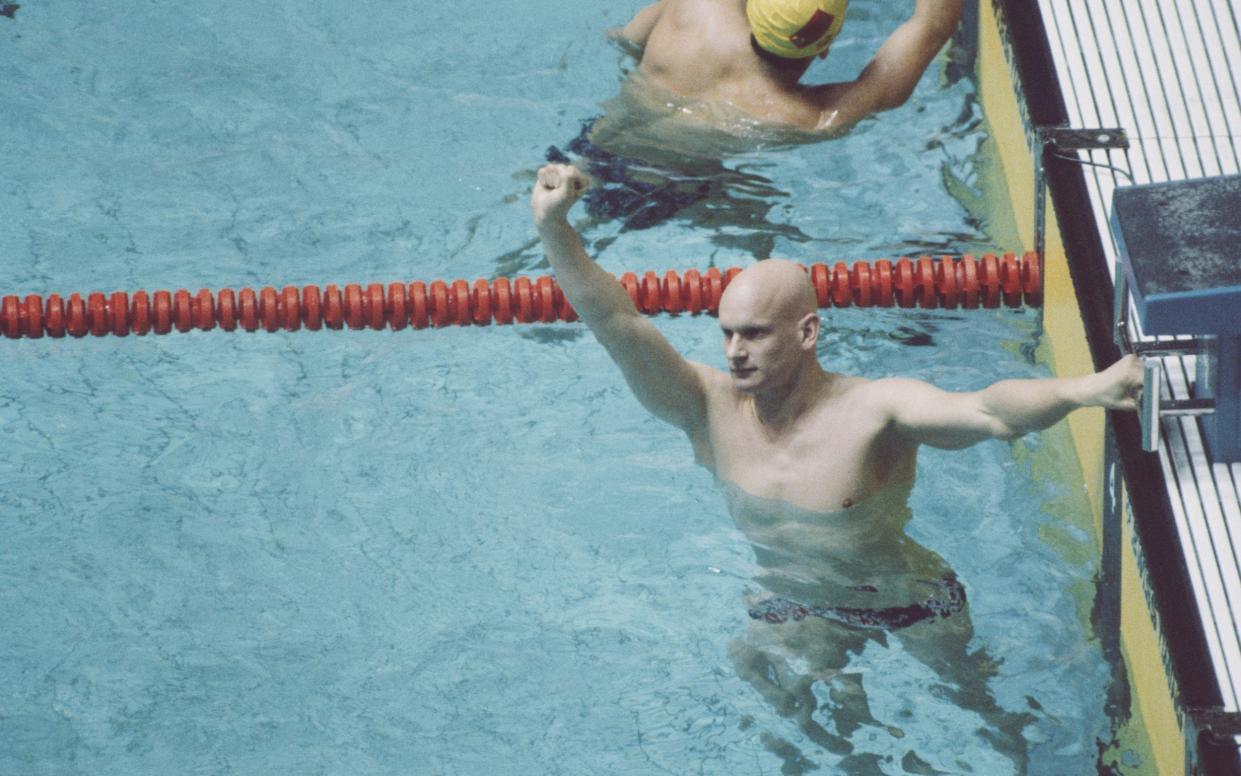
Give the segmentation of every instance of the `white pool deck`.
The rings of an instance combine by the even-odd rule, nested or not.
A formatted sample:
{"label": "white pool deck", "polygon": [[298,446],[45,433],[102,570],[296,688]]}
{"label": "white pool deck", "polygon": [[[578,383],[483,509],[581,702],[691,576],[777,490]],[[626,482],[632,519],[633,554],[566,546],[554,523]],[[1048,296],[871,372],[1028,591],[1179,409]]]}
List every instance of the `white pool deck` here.
{"label": "white pool deck", "polygon": [[[1131,144],[1128,150],[1079,152],[1082,160],[1128,172],[1132,180],[1112,169],[1089,165],[1083,170],[1094,210],[1093,216],[1112,267],[1117,253],[1108,226],[1113,190],[1119,186],[1241,173],[1241,0],[1177,0],[1161,3],[1150,0],[1039,0],[1052,55],[1073,128],[1125,128]],[[1172,508],[1225,711],[1241,711],[1241,463],[1214,463],[1206,453],[1196,419],[1189,417],[1163,418],[1160,460],[1169,491]],[[1187,399],[1196,373],[1192,357],[1164,358],[1166,398]]]}

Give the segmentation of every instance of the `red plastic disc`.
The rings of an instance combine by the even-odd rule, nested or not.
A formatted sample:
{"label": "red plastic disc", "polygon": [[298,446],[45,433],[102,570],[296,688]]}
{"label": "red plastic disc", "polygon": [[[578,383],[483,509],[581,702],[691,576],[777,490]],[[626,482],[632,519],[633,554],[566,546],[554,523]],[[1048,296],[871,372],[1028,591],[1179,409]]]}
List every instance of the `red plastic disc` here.
{"label": "red plastic disc", "polygon": [[978,264],[972,255],[967,254],[957,263],[958,277],[958,285],[960,290],[962,307],[966,309],[975,309],[979,307],[981,285],[979,279]]}
{"label": "red plastic disc", "polygon": [[683,308],[682,293],[680,277],[676,271],[668,269],[662,282],[661,289],[665,310],[669,313],[675,315],[680,313]]}
{"label": "red plastic disc", "polygon": [[227,331],[235,331],[237,324],[237,302],[235,292],[230,288],[224,288],[217,291],[216,298],[217,319],[221,329]]}
{"label": "red plastic disc", "polygon": [[534,287],[536,292],[537,300],[538,320],[545,323],[550,323],[556,321],[554,282],[550,276],[542,276],[537,279]]}
{"label": "red plastic disc", "polygon": [[367,286],[365,297],[364,310],[367,325],[374,330],[380,330],[386,327],[386,303],[382,284],[374,283]]}
{"label": "red plastic disc", "polygon": [[25,299],[24,305],[25,319],[25,334],[31,338],[41,338],[44,334],[44,311],[42,299],[39,295],[29,294]]}
{"label": "red plastic disc", "polygon": [[893,280],[892,263],[886,259],[878,259],[874,265],[872,275],[873,300],[879,307],[890,307],[894,304],[893,293]]}
{"label": "red plastic disc", "polygon": [[3,327],[5,336],[12,339],[20,338],[23,333],[21,304],[19,296],[5,296],[0,303],[0,323]]}
{"label": "red plastic disc", "polygon": [[259,293],[259,316],[264,329],[269,332],[274,332],[280,329],[281,322],[277,291],[272,287],[268,286],[261,289]]}
{"label": "red plastic disc", "polygon": [[817,304],[821,308],[829,308],[831,301],[831,292],[830,271],[826,264],[820,263],[811,264],[810,273],[810,278],[815,291]]}
{"label": "red plastic disc", "polygon": [[191,298],[187,289],[178,289],[172,296],[172,321],[178,331],[184,333],[193,327],[191,304]]}
{"label": "red plastic disc", "polygon": [[954,261],[949,256],[942,256],[935,266],[935,282],[940,304],[946,309],[954,309],[958,306],[960,299],[957,281],[957,268]]}
{"label": "red plastic disc", "polygon": [[850,285],[853,303],[860,307],[869,307],[873,305],[873,293],[870,263],[863,261],[855,261],[850,270]]}
{"label": "red plastic disc", "polygon": [[112,293],[108,306],[109,318],[109,331],[116,336],[126,336],[130,331],[129,312],[129,297],[127,293],[122,291]]}
{"label": "red plastic disc", "polygon": [[255,332],[259,325],[258,304],[256,295],[252,287],[241,288],[238,294],[238,317],[243,329],[248,332]]}
{"label": "red plastic disc", "polygon": [[647,271],[644,275],[641,282],[641,291],[642,311],[648,314],[654,314],[660,312],[662,305],[660,283],[657,274],[653,271]]}
{"label": "red plastic disc", "polygon": [[297,287],[287,286],[282,289],[278,298],[278,310],[281,327],[288,331],[296,331],[300,329],[302,316],[301,304]]}
{"label": "red plastic disc", "polygon": [[1026,252],[1022,258],[1022,288],[1026,304],[1032,306],[1041,306],[1043,298],[1042,273],[1040,257],[1035,252]]}
{"label": "red plastic disc", "polygon": [[532,323],[535,319],[535,313],[529,277],[519,276],[514,283],[513,290],[516,301],[516,321],[523,323]]}
{"label": "red plastic disc", "polygon": [[432,325],[437,328],[445,327],[451,322],[450,315],[448,293],[448,288],[445,282],[437,279],[432,281],[428,288],[429,310]]}
{"label": "red plastic disc", "polygon": [[[152,329],[156,334],[161,335],[169,333],[172,328],[172,306],[170,293],[165,290],[158,290],[153,294],[152,309]],[[71,325],[70,330],[72,334],[72,297],[70,303],[70,319]]]}
{"label": "red plastic disc", "polygon": [[193,311],[194,324],[196,328],[206,331],[214,328],[216,324],[216,313],[213,293],[208,289],[201,289],[194,298]]}
{"label": "red plastic disc", "polygon": [[896,262],[894,283],[896,300],[899,306],[903,308],[910,308],[915,306],[916,300],[914,269],[913,263],[907,257],[902,257]]}
{"label": "red plastic disc", "polygon": [[1017,258],[1014,253],[1006,253],[1000,263],[1000,280],[1003,303],[1010,308],[1020,307],[1022,302],[1022,287],[1021,268]]}
{"label": "red plastic disc", "polygon": [[390,283],[387,289],[387,301],[385,312],[389,322],[393,330],[403,330],[409,323],[409,307],[407,301],[407,290],[404,283]]}
{"label": "red plastic disc", "polygon": [[915,299],[919,307],[927,309],[933,309],[938,307],[935,283],[934,263],[929,256],[923,255],[918,258],[914,265],[914,273]]}
{"label": "red plastic disc", "polygon": [[416,329],[426,328],[429,324],[429,317],[428,302],[425,283],[419,281],[411,282],[408,288],[411,316],[411,325]]}
{"label": "red plastic disc", "polygon": [[48,335],[55,338],[63,337],[66,332],[66,317],[64,301],[60,295],[54,293],[47,296],[45,311],[45,327]]}
{"label": "red plastic disc", "polygon": [[490,285],[486,279],[479,278],[475,282],[471,294],[471,305],[474,323],[478,325],[490,325],[492,318],[492,309]]}
{"label": "red plastic disc", "polygon": [[985,254],[982,259],[979,273],[983,304],[987,308],[994,308],[999,307],[1001,298],[1001,287],[999,271],[999,262],[995,254]]}
{"label": "red plastic disc", "polygon": [[302,288],[301,297],[301,304],[302,316],[305,327],[309,330],[315,331],[320,330],[323,324],[322,311],[322,298],[321,289],[316,285],[307,285]]}
{"label": "red plastic disc", "polygon": [[362,290],[360,284],[352,283],[345,286],[343,297],[343,312],[345,324],[352,330],[357,330],[363,328],[365,324],[365,314]]}
{"label": "red plastic disc", "polygon": [[840,308],[849,307],[852,302],[852,293],[850,287],[849,267],[843,262],[837,262],[831,269],[831,299],[833,306]]}
{"label": "red plastic disc", "polygon": [[505,325],[513,323],[511,287],[508,278],[500,277],[492,282],[492,292],[494,312],[494,318],[497,324]]}
{"label": "red plastic disc", "polygon": [[453,281],[451,302],[449,306],[453,314],[453,322],[461,327],[467,327],[472,321],[473,316],[469,308],[469,283],[462,281]]}
{"label": "red plastic disc", "polygon": [[683,277],[683,299],[685,309],[694,315],[698,315],[703,309],[702,279],[700,274],[695,268],[686,271]]}
{"label": "red plastic disc", "polygon": [[[150,298],[145,290],[139,290],[134,293],[131,301],[130,320],[131,331],[137,335],[145,335],[151,331],[151,317]],[[48,299],[48,316],[49,334],[52,329],[52,298]],[[60,329],[63,334],[63,309],[61,312]]]}
{"label": "red plastic disc", "polygon": [[723,288],[726,289],[733,279],[742,272],[742,268],[737,267],[733,267],[726,270],[723,276]]}
{"label": "red plastic disc", "polygon": [[331,329],[341,329],[343,325],[343,302],[339,288],[334,284],[329,284],[323,289],[321,303],[321,312],[323,324]]}
{"label": "red plastic disc", "polygon": [[709,313],[713,315],[717,314],[723,290],[723,284],[722,277],[718,268],[712,267],[708,269],[703,279],[704,302]]}
{"label": "red plastic disc", "polygon": [[99,337],[106,335],[110,331],[110,326],[106,298],[101,292],[91,292],[87,298],[87,316],[90,333],[94,336]]}
{"label": "red plastic disc", "polygon": [[[165,291],[156,291],[151,297],[151,332],[158,334],[168,334],[172,329],[172,294]],[[73,334],[73,299],[72,296],[69,300],[69,334]]]}

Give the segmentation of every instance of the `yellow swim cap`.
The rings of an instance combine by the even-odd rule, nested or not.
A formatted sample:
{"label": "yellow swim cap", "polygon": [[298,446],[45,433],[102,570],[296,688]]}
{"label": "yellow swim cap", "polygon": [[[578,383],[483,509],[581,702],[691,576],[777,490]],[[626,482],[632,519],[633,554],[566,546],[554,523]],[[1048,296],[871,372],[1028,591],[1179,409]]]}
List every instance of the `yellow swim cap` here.
{"label": "yellow swim cap", "polygon": [[826,50],[843,26],[848,0],[747,0],[746,12],[754,38],[764,50],[781,57],[795,59],[815,56]]}

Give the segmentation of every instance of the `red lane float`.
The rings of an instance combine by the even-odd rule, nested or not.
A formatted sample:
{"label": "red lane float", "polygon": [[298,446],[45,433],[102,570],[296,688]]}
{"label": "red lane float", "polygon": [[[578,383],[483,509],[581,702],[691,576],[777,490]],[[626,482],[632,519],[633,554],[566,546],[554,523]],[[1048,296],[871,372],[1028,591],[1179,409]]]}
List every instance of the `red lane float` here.
{"label": "red lane float", "polygon": [[[379,284],[358,284],[250,289],[147,291],[57,295],[0,296],[0,335],[8,338],[161,334],[196,330],[295,331],[299,329],[392,329],[567,321],[577,320],[576,312],[551,276],[506,278]],[[1042,265],[1034,253],[987,254],[980,257],[923,256],[810,265],[806,267],[819,307],[986,308],[1042,305]],[[637,310],[649,314],[717,314],[722,292],[741,270],[710,268],[705,271],[624,273],[617,279]]]}

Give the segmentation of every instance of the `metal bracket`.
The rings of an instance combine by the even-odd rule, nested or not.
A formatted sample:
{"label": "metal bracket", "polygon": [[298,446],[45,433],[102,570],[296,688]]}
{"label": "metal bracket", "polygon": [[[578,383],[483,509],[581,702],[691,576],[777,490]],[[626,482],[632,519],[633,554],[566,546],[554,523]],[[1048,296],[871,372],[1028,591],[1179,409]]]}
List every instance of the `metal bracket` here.
{"label": "metal bracket", "polygon": [[1036,148],[1034,155],[1034,249],[1041,262],[1044,253],[1046,224],[1045,204],[1046,194],[1046,182],[1044,164],[1044,154],[1049,147],[1064,151],[1116,149],[1121,151],[1130,147],[1125,129],[1119,128],[1084,129],[1045,125],[1034,128]]}
{"label": "metal bracket", "polygon": [[1219,740],[1229,740],[1241,735],[1241,712],[1226,710],[1220,707],[1200,708],[1185,708],[1185,713],[1189,716],[1194,726],[1199,733],[1205,733]]}
{"label": "metal bracket", "polygon": [[1129,148],[1129,142],[1124,128],[1084,129],[1064,127],[1042,126],[1039,130],[1039,136],[1044,144],[1049,144],[1061,150],[1096,150],[1111,149],[1124,150]]}
{"label": "metal bracket", "polygon": [[1168,416],[1198,416],[1212,414],[1215,410],[1215,402],[1210,399],[1164,400],[1161,394],[1161,381],[1162,363],[1157,359],[1143,360],[1144,375],[1143,388],[1138,410],[1142,441],[1142,450],[1155,453],[1159,448],[1160,434],[1160,418]]}
{"label": "metal bracket", "polygon": [[1142,449],[1148,453],[1159,450],[1160,434],[1160,418],[1166,416],[1191,416],[1208,415],[1215,411],[1214,399],[1163,400],[1162,395],[1162,366],[1161,357],[1195,355],[1203,351],[1206,346],[1199,339],[1186,342],[1140,342],[1131,338],[1127,281],[1118,256],[1115,269],[1113,323],[1113,340],[1123,353],[1132,353],[1143,358],[1144,378],[1138,413],[1141,431]]}

